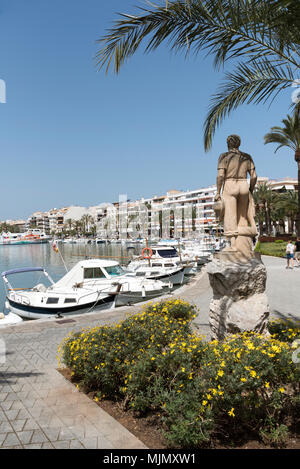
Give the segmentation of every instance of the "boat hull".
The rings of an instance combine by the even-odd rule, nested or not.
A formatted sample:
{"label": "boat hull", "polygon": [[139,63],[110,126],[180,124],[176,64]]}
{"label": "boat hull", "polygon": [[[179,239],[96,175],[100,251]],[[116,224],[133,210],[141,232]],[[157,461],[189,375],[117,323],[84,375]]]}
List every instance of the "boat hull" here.
{"label": "boat hull", "polygon": [[114,307],[115,300],[113,296],[109,296],[102,299],[98,300],[96,304],[93,302],[85,304],[77,305],[66,307],[49,308],[45,307],[46,308],[37,307],[30,305],[21,304],[12,300],[7,298],[9,305],[9,309],[14,313],[23,318],[30,319],[38,319],[54,317],[58,315],[66,316],[67,315],[72,315],[81,314],[89,312],[93,312],[101,310],[108,309]]}
{"label": "boat hull", "polygon": [[181,270],[173,274],[165,274],[148,277],[146,275],[146,278],[150,278],[153,279],[158,280],[166,284],[172,283],[174,285],[180,285],[183,283],[184,277],[184,269],[181,269]]}
{"label": "boat hull", "polygon": [[150,300],[153,298],[157,297],[162,295],[163,291],[161,289],[159,290],[154,290],[150,292],[147,292],[144,296],[141,291],[135,292],[121,292],[116,296],[115,305],[116,307],[129,305],[132,304]]}

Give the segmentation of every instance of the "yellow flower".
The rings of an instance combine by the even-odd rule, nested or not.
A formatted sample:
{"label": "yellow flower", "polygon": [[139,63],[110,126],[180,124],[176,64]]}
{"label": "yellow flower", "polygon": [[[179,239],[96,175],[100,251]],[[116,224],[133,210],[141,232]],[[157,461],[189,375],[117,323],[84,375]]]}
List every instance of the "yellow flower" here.
{"label": "yellow flower", "polygon": [[235,417],[234,410],[234,408],[232,408],[229,412],[228,410],[228,415],[232,417]]}
{"label": "yellow flower", "polygon": [[270,387],[269,382],[265,382],[265,387],[268,388]]}
{"label": "yellow flower", "polygon": [[286,392],[285,391],[285,390],[282,386],[280,389],[279,387],[279,392],[282,393]]}
{"label": "yellow flower", "polygon": [[242,382],[246,382],[247,380],[247,379],[243,377],[240,379]]}
{"label": "yellow flower", "polygon": [[203,399],[202,404],[204,407],[207,403],[207,401],[205,400],[204,401]]}

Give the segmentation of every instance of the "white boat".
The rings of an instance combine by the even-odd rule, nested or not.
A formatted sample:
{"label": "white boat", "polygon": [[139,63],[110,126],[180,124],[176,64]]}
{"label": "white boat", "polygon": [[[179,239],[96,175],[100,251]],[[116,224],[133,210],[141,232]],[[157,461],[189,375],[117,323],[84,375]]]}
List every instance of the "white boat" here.
{"label": "white boat", "polygon": [[196,272],[197,264],[190,255],[184,255],[178,252],[175,246],[156,245],[150,247],[151,259],[153,261],[159,261],[164,263],[165,267],[171,267],[171,262],[179,266],[184,266],[184,275],[189,275]]}
{"label": "white boat", "polygon": [[185,267],[172,262],[167,262],[156,260],[144,260],[134,260],[129,263],[126,269],[129,272],[135,273],[136,276],[143,276],[148,279],[154,279],[159,280],[165,283],[169,286],[182,284],[184,279],[184,275]]}
{"label": "white boat", "polygon": [[[162,282],[140,278],[125,272],[116,261],[97,259],[90,259],[79,262],[55,284],[46,270],[42,267],[15,269],[3,272],[2,276],[7,290],[7,308],[12,312],[24,318],[42,318],[63,315],[70,315],[90,312],[138,302],[149,299],[164,293],[166,287]],[[16,274],[41,271],[51,285],[47,287],[43,282],[29,289],[14,289],[6,277]]]}
{"label": "white boat", "polygon": [[9,232],[0,234],[0,245],[16,245],[33,244],[37,244],[46,243],[52,238],[47,235],[39,229],[31,229],[24,233],[11,233]]}
{"label": "white boat", "polygon": [[[189,258],[183,258],[177,251],[175,247],[171,246],[156,245],[142,249],[142,255],[134,259],[128,266],[129,269],[134,269],[137,273],[140,272],[147,271],[147,277],[152,270],[154,278],[159,278],[159,274],[163,276],[167,284],[167,277],[173,277],[168,279],[175,285],[182,283],[185,275],[189,275],[195,272],[195,263],[191,262]],[[138,266],[142,267],[138,270]]]}
{"label": "white boat", "polygon": [[76,244],[77,241],[76,238],[66,238],[62,240],[62,243],[69,244]]}
{"label": "white boat", "polygon": [[183,242],[181,247],[183,256],[187,256],[194,259],[197,259],[198,264],[202,264],[207,262],[211,259],[214,249],[215,244],[213,240],[209,238],[201,238],[197,240],[187,240]]}

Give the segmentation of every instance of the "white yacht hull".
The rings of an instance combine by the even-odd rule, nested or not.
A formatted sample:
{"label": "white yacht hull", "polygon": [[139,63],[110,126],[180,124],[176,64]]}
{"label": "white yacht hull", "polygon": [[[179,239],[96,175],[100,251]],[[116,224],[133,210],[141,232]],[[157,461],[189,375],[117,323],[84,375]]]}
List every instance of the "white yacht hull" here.
{"label": "white yacht hull", "polygon": [[115,300],[111,297],[109,301],[102,302],[96,305],[92,303],[84,305],[79,305],[79,307],[53,308],[45,308],[23,305],[8,299],[9,306],[9,310],[13,313],[17,315],[22,318],[29,319],[38,319],[55,317],[60,315],[63,316],[68,316],[72,315],[81,314],[103,310],[112,309],[115,305]]}

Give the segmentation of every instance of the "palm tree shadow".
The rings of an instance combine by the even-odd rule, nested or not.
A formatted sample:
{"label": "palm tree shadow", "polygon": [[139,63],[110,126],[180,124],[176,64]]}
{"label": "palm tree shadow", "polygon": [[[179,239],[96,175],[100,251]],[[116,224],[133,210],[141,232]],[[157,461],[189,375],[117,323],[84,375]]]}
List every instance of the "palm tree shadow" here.
{"label": "palm tree shadow", "polygon": [[43,375],[45,373],[35,372],[0,372],[0,385],[10,384],[11,383],[15,383],[16,378],[20,378],[35,377]]}
{"label": "palm tree shadow", "polygon": [[299,325],[300,323],[299,315],[298,317],[290,313],[289,314],[283,313],[277,310],[276,310],[271,311],[275,314],[276,314],[277,318],[287,323],[295,323],[295,325]]}

